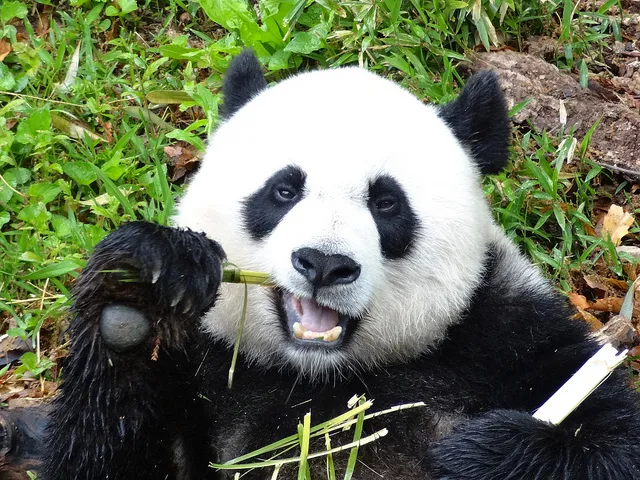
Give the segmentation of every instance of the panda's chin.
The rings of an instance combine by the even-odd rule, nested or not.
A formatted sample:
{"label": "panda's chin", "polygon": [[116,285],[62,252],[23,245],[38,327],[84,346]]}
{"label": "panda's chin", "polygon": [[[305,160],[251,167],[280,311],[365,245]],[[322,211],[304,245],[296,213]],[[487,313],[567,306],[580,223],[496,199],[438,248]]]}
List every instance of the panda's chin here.
{"label": "panda's chin", "polygon": [[290,340],[298,345],[306,347],[316,347],[333,348],[341,346],[345,338],[346,331],[351,319],[347,316],[328,307],[319,304],[312,298],[300,298],[286,291],[280,291],[280,299],[283,313],[285,326],[290,336]]}

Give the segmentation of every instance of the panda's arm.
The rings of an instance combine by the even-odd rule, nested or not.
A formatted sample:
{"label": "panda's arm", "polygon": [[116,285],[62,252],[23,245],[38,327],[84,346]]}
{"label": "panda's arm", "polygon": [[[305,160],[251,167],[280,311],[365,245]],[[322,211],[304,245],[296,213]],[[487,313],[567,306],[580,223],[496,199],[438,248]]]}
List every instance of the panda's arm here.
{"label": "panda's arm", "polygon": [[459,353],[471,359],[467,346],[482,352],[474,379],[476,392],[483,398],[486,405],[467,422],[458,426],[451,435],[442,440],[431,452],[433,474],[436,479],[474,480],[489,479],[629,479],[640,478],[640,398],[628,387],[628,374],[622,369],[618,370],[579,407],[557,427],[534,419],[531,414],[575,372],[599,347],[590,338],[582,324],[570,318],[562,303],[553,298],[524,297],[518,302],[492,304],[489,295],[482,305],[483,311],[472,314],[464,329],[453,335]]}
{"label": "panda's arm", "polygon": [[219,245],[201,234],[140,222],[124,225],[100,243],[79,278],[75,290],[70,353],[63,370],[63,380],[50,420],[47,445],[42,473],[46,480],[107,478],[111,480],[181,478],[178,467],[193,474],[199,466],[193,464],[194,451],[206,443],[200,438],[202,421],[195,421],[195,387],[190,384],[189,367],[197,353],[190,349],[198,334],[197,320],[213,304],[219,283],[223,253]]}

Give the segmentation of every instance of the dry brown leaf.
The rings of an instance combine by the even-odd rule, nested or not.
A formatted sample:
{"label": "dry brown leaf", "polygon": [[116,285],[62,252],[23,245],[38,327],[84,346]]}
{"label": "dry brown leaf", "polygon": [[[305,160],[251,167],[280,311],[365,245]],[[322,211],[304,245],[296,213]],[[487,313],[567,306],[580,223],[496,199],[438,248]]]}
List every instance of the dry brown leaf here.
{"label": "dry brown leaf", "polygon": [[164,151],[166,155],[172,158],[175,157],[179,157],[182,153],[182,149],[183,148],[178,145],[169,145],[164,147]]}
{"label": "dry brown leaf", "polygon": [[176,144],[163,147],[165,154],[170,158],[170,162],[174,167],[171,181],[172,180],[174,182],[185,176],[187,172],[193,170],[201,159],[202,159],[203,153],[196,150],[191,146],[187,144]]}
{"label": "dry brown leaf", "polygon": [[43,11],[38,17],[36,28],[36,34],[38,37],[42,37],[48,34],[49,30],[50,20],[50,15],[47,11]]}
{"label": "dry brown leaf", "polygon": [[586,283],[591,289],[598,290],[604,292],[610,291],[606,284],[604,279],[603,279],[597,275],[593,275],[583,274],[583,278]]}
{"label": "dry brown leaf", "polygon": [[113,134],[112,123],[109,121],[105,121],[99,116],[97,120],[100,126],[103,128],[105,137],[106,137],[108,143],[113,143]]}
{"label": "dry brown leaf", "polygon": [[579,316],[589,325],[592,331],[599,331],[604,325],[599,319],[592,314],[581,308],[577,307],[579,312]]}
{"label": "dry brown leaf", "polygon": [[628,290],[629,286],[627,282],[626,281],[612,278],[606,278],[605,281],[607,284],[624,292]]}
{"label": "dry brown leaf", "polygon": [[575,293],[570,293],[569,295],[569,299],[573,305],[577,307],[580,310],[582,310],[590,308],[590,304],[587,300],[585,296]]}
{"label": "dry brown leaf", "polygon": [[[599,299],[591,303],[589,309],[599,311],[610,312],[615,313],[619,313],[622,307],[624,301],[624,297],[604,297],[606,298]],[[634,304],[633,315],[633,319],[640,317],[640,311]]]}
{"label": "dry brown leaf", "polygon": [[618,246],[620,243],[622,238],[628,233],[629,229],[635,220],[632,215],[624,211],[622,207],[617,205],[612,204],[604,218],[602,233],[603,238],[609,236],[614,245]]}
{"label": "dry brown leaf", "polygon": [[9,54],[12,50],[12,49],[11,45],[7,42],[3,40],[0,40],[0,62],[2,62]]}

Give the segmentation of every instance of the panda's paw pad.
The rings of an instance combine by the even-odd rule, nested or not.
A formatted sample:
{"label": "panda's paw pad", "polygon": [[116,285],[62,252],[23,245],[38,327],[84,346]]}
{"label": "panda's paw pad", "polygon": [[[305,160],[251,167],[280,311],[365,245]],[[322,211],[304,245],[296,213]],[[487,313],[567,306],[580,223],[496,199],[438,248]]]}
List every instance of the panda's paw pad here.
{"label": "panda's paw pad", "polygon": [[103,309],[100,320],[100,332],[103,339],[108,347],[117,352],[122,353],[130,351],[134,349],[150,338],[152,331],[151,323],[145,315],[137,309],[124,305],[118,303],[109,305]]}

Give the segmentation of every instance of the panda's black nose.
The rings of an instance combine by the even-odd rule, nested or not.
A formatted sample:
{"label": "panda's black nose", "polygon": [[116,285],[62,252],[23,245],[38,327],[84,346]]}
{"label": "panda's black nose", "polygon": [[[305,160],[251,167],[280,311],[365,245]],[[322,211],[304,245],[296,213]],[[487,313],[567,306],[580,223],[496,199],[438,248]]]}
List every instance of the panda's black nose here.
{"label": "panda's black nose", "polygon": [[296,271],[300,272],[315,288],[327,286],[352,283],[359,277],[361,270],[360,265],[350,258],[344,255],[335,254],[331,255],[326,255],[317,249],[309,248],[302,248],[293,252],[291,258],[292,264]]}

